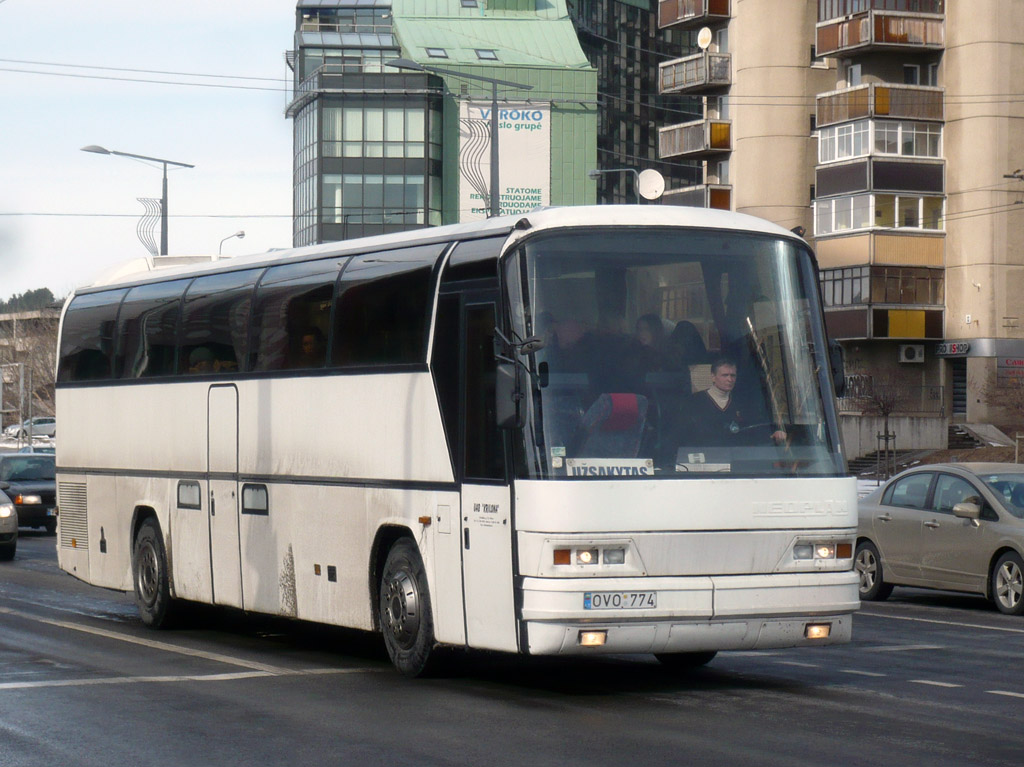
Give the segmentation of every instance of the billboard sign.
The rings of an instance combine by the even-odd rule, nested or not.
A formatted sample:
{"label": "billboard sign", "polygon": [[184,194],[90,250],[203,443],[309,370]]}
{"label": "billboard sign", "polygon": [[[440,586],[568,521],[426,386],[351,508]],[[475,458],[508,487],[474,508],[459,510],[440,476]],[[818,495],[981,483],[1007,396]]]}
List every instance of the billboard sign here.
{"label": "billboard sign", "polygon": [[[551,132],[551,109],[549,103],[501,103],[499,107],[499,159],[500,211],[502,215],[517,215],[550,204],[551,168],[550,136]],[[465,222],[485,219],[489,213],[491,104],[487,102],[461,101],[460,106],[459,196],[459,222]]]}

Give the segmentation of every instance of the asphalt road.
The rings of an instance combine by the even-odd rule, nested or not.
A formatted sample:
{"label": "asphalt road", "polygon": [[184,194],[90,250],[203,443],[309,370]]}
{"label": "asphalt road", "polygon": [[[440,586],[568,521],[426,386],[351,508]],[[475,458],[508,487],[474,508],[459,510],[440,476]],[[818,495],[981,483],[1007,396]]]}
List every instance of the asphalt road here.
{"label": "asphalt road", "polygon": [[129,596],[85,586],[57,570],[53,536],[24,530],[15,561],[0,564],[0,765],[389,765],[786,765],[1018,765],[1024,755],[1024,671],[1024,620],[1001,615],[980,598],[898,588],[889,602],[866,605],[855,619],[853,643],[838,647],[753,653],[722,653],[705,669],[673,676],[650,657],[572,661],[458,653],[441,679],[407,680],[392,670],[376,636],[205,609],[195,611],[182,629],[159,632],[142,627]]}

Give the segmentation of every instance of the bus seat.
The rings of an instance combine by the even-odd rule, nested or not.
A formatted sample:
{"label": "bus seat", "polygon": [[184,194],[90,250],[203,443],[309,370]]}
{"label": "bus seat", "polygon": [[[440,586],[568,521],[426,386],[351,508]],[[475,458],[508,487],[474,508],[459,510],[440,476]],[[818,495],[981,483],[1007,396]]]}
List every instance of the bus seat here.
{"label": "bus seat", "polygon": [[582,457],[607,457],[630,458],[636,457],[645,428],[648,405],[648,397],[631,393],[605,393],[600,395],[583,417],[582,426],[584,437],[577,454]]}
{"label": "bus seat", "polygon": [[712,384],[712,380],[711,365],[706,363],[689,365],[691,384],[691,392],[694,393],[708,389]]}

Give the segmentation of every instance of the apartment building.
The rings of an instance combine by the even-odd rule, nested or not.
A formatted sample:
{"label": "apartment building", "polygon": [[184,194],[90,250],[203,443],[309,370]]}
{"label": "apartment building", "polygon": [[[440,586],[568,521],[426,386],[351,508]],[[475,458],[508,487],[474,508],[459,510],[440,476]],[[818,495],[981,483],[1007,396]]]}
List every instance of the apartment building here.
{"label": "apartment building", "polygon": [[703,164],[702,184],[666,192],[666,201],[743,211],[804,232],[818,253],[829,332],[844,345],[852,393],[842,404],[851,423],[847,435],[855,453],[877,426],[863,406],[865,394],[887,387],[895,393],[895,412],[906,417],[902,446],[941,447],[948,421],[1011,423],[1015,415],[1001,405],[1000,390],[1018,384],[1024,362],[1024,102],[1014,78],[1024,67],[1024,3],[1008,0],[659,0],[659,22],[664,28],[699,29],[700,52],[660,65],[660,90],[697,95],[703,100],[703,119],[661,127],[661,156],[699,160]]}

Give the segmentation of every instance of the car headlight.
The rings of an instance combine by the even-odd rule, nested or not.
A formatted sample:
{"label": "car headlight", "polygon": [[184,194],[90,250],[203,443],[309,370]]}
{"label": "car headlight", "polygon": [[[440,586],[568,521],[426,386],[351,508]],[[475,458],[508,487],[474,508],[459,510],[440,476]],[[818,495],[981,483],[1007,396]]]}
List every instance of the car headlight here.
{"label": "car headlight", "polygon": [[0,504],[0,518],[8,518],[12,516],[15,512],[14,506],[11,504]]}
{"label": "car headlight", "polygon": [[37,505],[42,503],[41,496],[37,495],[17,495],[14,499],[15,504],[20,505]]}

